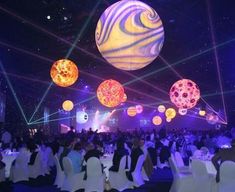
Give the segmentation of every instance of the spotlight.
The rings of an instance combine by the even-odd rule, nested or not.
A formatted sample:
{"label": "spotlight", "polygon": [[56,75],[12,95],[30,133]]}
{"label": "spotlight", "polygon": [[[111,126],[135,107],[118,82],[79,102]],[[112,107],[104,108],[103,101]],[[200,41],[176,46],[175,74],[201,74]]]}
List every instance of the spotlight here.
{"label": "spotlight", "polygon": [[49,15],[46,17],[49,21],[51,18],[51,16]]}
{"label": "spotlight", "polygon": [[64,21],[67,21],[68,19],[69,18],[65,16],[63,17]]}

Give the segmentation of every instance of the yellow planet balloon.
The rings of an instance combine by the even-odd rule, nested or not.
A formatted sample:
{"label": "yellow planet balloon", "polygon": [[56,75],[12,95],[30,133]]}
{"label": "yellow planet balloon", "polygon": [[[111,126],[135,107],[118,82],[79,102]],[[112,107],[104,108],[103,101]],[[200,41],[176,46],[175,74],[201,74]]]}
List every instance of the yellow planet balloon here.
{"label": "yellow planet balloon", "polygon": [[165,111],[165,115],[168,119],[172,119],[175,118],[176,114],[176,113],[175,109],[171,108],[169,108]]}
{"label": "yellow planet balloon", "polygon": [[78,69],[75,63],[67,59],[63,59],[56,61],[52,66],[50,72],[51,77],[54,83],[58,85],[59,86],[63,87],[67,87],[72,85],[77,81],[79,74]]}
{"label": "yellow planet balloon", "polygon": [[159,16],[155,10],[148,5],[140,1],[136,0],[121,0],[107,8],[101,16],[97,24],[96,30],[95,34],[96,44],[100,52],[105,59],[112,65],[117,68],[128,71],[141,69],[151,63],[159,54],[163,45],[164,39],[164,31],[162,22]]}
{"label": "yellow planet balloon", "polygon": [[62,106],[65,112],[66,111],[71,111],[73,109],[74,105],[72,101],[68,100],[67,100],[63,102]]}
{"label": "yellow planet balloon", "polygon": [[128,117],[129,116],[134,117],[137,113],[136,109],[133,105],[131,108],[130,106],[127,110]]}

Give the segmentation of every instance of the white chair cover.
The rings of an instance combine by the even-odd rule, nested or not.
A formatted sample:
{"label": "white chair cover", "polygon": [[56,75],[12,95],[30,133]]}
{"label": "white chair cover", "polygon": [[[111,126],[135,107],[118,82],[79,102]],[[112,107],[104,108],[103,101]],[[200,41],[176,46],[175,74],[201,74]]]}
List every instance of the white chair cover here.
{"label": "white chair cover", "polygon": [[29,171],[29,177],[32,178],[36,178],[41,175],[44,175],[42,160],[42,155],[40,151],[39,151],[35,159],[34,165],[28,165]]}
{"label": "white chair cover", "polygon": [[55,185],[59,188],[61,188],[64,182],[65,174],[64,176],[64,171],[62,171],[59,161],[58,156],[56,155],[54,156],[56,167],[56,176],[54,184]]}
{"label": "white chair cover", "polygon": [[142,169],[144,161],[144,155],[140,155],[142,156],[139,156],[135,169],[132,173],[133,181],[133,185],[137,187],[138,187],[144,184],[144,182],[142,174]]}
{"label": "white chair cover", "polygon": [[46,153],[48,157],[48,161],[47,164],[49,170],[51,170],[49,169],[55,165],[55,160],[51,147],[47,147],[46,149]]}
{"label": "white chair cover", "polygon": [[220,177],[219,188],[219,192],[234,192],[235,190],[235,162],[229,161],[224,161],[220,167]]}
{"label": "white chair cover", "polygon": [[79,173],[75,174],[73,168],[71,160],[68,157],[64,157],[63,159],[63,163],[65,178],[63,183],[62,190],[69,191],[69,192],[73,192],[78,190],[84,188],[84,181],[83,183],[84,172]]}
{"label": "white chair cover", "polygon": [[99,159],[94,157],[92,157],[88,159],[86,167],[87,173],[87,177],[85,181],[85,192],[90,192],[94,191],[99,192],[103,192],[104,190],[104,186],[105,176],[102,172],[101,163]]}
{"label": "white chair cover", "polygon": [[28,165],[30,154],[26,152],[28,151],[23,152],[24,151],[20,152],[18,156],[17,156],[15,160],[15,164],[11,167],[11,179],[13,182],[13,183],[21,181],[28,181],[29,179],[29,169]]}
{"label": "white chair cover", "polygon": [[213,190],[213,185],[215,185],[215,177],[214,177],[207,172],[207,170],[206,166],[202,161],[198,160],[193,160],[192,163],[192,171],[193,177],[194,187],[193,187],[195,192],[201,191],[206,192],[212,192]]}
{"label": "white chair cover", "polygon": [[171,187],[170,192],[194,192],[192,185],[193,185],[193,179],[192,174],[186,173],[188,174],[180,173],[178,168],[176,166],[174,162],[170,157],[169,159],[169,163],[172,171],[173,177],[173,182]]}
{"label": "white chair cover", "polygon": [[109,179],[111,187],[112,188],[118,190],[118,191],[122,191],[131,187],[131,183],[128,179],[126,175],[126,158],[128,158],[128,170],[130,167],[131,160],[130,156],[125,156],[121,159],[118,172],[109,171]]}

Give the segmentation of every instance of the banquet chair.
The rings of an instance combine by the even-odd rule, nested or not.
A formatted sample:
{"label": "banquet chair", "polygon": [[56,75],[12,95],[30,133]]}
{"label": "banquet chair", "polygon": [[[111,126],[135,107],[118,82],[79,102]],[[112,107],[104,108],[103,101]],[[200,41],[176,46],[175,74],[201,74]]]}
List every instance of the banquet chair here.
{"label": "banquet chair", "polygon": [[65,176],[64,173],[64,171],[62,171],[59,161],[57,154],[54,156],[56,167],[56,176],[54,184],[55,185],[59,188],[61,188],[63,184]]}
{"label": "banquet chair", "polygon": [[140,155],[137,162],[135,169],[132,173],[133,181],[133,185],[136,187],[138,187],[144,184],[144,182],[142,174],[142,169],[144,161],[144,155]]}
{"label": "banquet chair", "polygon": [[222,163],[220,167],[220,180],[218,188],[219,188],[219,192],[234,192],[235,190],[235,162],[230,161],[226,161]]}
{"label": "banquet chair", "polygon": [[62,188],[61,189],[65,191],[73,192],[78,190],[84,188],[84,181],[83,183],[84,172],[76,173],[74,173],[74,172],[71,160],[67,157],[64,157],[63,160],[63,164],[65,177]]}
{"label": "banquet chair", "polygon": [[186,174],[189,173],[187,174],[191,173],[191,170],[189,166],[185,166],[181,155],[179,152],[175,152],[175,154],[171,153],[171,158],[172,162],[177,169],[179,173],[184,173]]}
{"label": "banquet chair", "polygon": [[14,183],[21,181],[28,181],[29,179],[29,170],[28,166],[29,156],[25,153],[21,153],[16,157],[14,165],[12,165],[10,172],[11,170],[11,179],[13,182]]}
{"label": "banquet chair", "polygon": [[0,170],[0,182],[4,182],[5,180],[5,167],[1,169]]}
{"label": "banquet chair", "polygon": [[193,179],[192,174],[188,173],[180,173],[178,168],[176,166],[171,157],[169,159],[169,163],[172,171],[173,177],[173,181],[172,185],[170,189],[170,192],[194,192],[193,188],[192,187],[193,183]]}
{"label": "banquet chair", "polygon": [[39,151],[37,154],[35,161],[33,165],[28,165],[29,173],[29,178],[37,178],[39,176],[44,175],[43,166],[42,157],[42,153]]}
{"label": "banquet chair", "polygon": [[176,165],[178,168],[180,172],[184,172],[184,173],[186,172],[191,173],[191,171],[189,167],[190,166],[185,166],[183,159],[180,153],[181,152],[175,152],[174,156],[173,154],[174,158],[174,159],[171,160],[175,160]]}
{"label": "banquet chair", "polygon": [[86,180],[84,181],[85,185],[85,192],[90,192],[94,191],[99,192],[103,192],[104,190],[105,175],[102,171],[102,168],[101,163],[99,159],[95,157],[90,157],[87,162],[86,166],[86,170],[87,176]]}
{"label": "banquet chair", "polygon": [[[121,159],[118,171],[119,172],[109,171],[109,179],[111,187],[111,188],[115,189],[119,191],[122,191],[131,187],[131,183],[128,179],[126,175],[126,170],[130,168],[131,159],[130,156],[125,156]],[[127,168],[126,166],[127,160],[128,162]],[[126,159],[127,157],[128,159],[128,160]]]}
{"label": "banquet chair", "polygon": [[207,170],[206,165],[202,162],[204,161],[198,160],[194,160],[192,161],[192,165],[193,183],[193,187],[195,192],[201,191],[206,192],[213,192],[214,190],[213,186],[215,186],[216,185],[215,180],[215,176],[209,174]]}
{"label": "banquet chair", "polygon": [[194,150],[193,157],[196,158],[200,158],[202,154],[201,151],[202,150],[196,150],[195,152]]}

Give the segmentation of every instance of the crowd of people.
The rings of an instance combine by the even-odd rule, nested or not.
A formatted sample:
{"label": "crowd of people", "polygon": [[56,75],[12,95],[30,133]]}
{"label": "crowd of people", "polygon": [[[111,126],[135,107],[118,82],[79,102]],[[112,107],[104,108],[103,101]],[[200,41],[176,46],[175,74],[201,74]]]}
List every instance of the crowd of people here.
{"label": "crowd of people", "polygon": [[[211,154],[215,154],[212,161],[218,171],[217,179],[219,182],[219,167],[222,162],[228,160],[235,161],[235,133],[235,128],[228,131],[195,132],[183,131],[178,133],[174,132],[167,133],[165,128],[163,128],[158,132],[154,130],[149,132],[139,131],[131,133],[118,131],[114,133],[98,133],[89,128],[89,131],[83,131],[77,134],[72,126],[71,129],[68,133],[55,136],[44,135],[43,132],[39,131],[33,136],[29,137],[14,137],[9,131],[5,130],[1,136],[1,150],[10,149],[16,151],[21,151],[23,148],[30,152],[30,156],[29,165],[33,165],[35,161],[39,149],[48,148],[52,150],[53,154],[58,156],[61,168],[63,171],[63,158],[68,157],[71,161],[75,174],[86,170],[85,163],[92,157],[100,158],[107,153],[113,153],[112,166],[108,169],[114,172],[118,171],[120,162],[122,157],[130,155],[131,161],[130,169],[126,173],[127,178],[131,181],[133,180],[132,175],[140,155],[144,155],[145,162],[143,166],[148,177],[150,177],[153,171],[158,165],[158,160],[164,166],[160,168],[168,167],[168,160],[172,153],[179,151],[186,163],[196,150],[206,147]],[[0,152],[0,169],[4,168],[5,164],[2,160],[2,156]],[[52,161],[51,166],[55,165]],[[12,164],[14,167],[14,162]]]}

